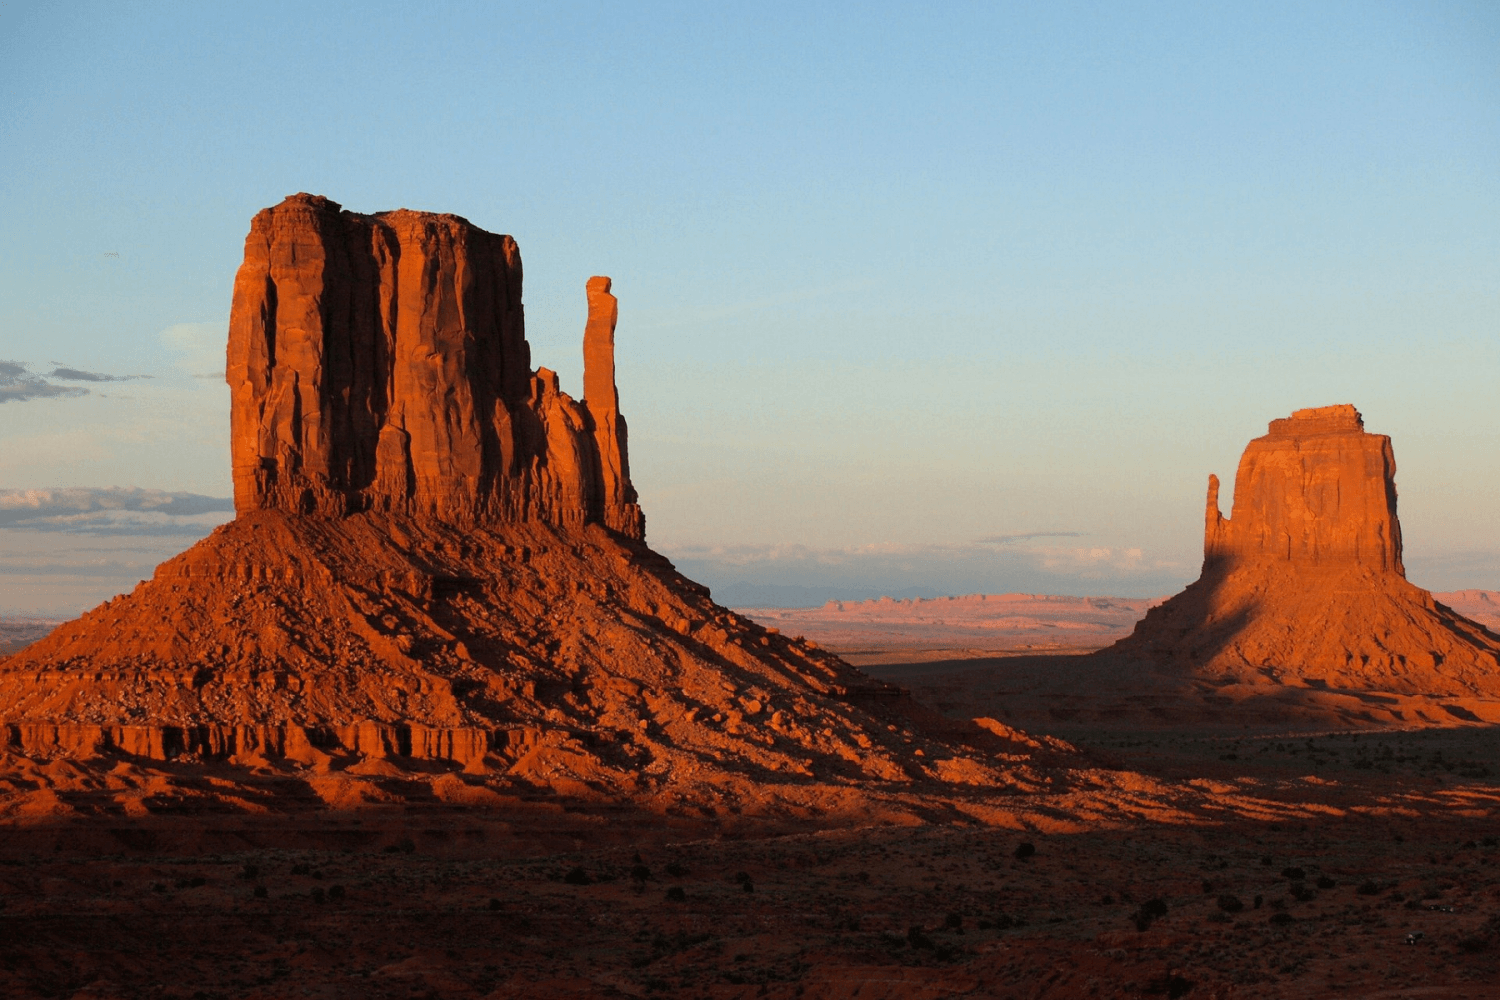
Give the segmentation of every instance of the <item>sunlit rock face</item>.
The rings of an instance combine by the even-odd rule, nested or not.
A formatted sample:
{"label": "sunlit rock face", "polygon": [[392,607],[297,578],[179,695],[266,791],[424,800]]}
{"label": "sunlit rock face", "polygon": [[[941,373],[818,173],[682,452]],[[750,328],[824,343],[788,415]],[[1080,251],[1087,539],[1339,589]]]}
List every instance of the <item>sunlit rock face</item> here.
{"label": "sunlit rock face", "polygon": [[401,210],[368,216],[347,212],[326,198],[300,194],[255,216],[234,286],[226,373],[232,394],[232,459],[237,510],[275,509],[293,513],[401,512],[452,520],[542,521],[570,526],[599,522],[634,538],[644,536],[643,519],[627,474],[626,435],[613,380],[614,300],[607,277],[589,281],[584,403],[569,398],[548,369],[533,371],[524,328],[521,255],[513,238],[486,232],[458,216]]}
{"label": "sunlit rock face", "polygon": [[1440,694],[1500,692],[1500,638],[1444,606],[1405,579],[1395,480],[1396,467],[1390,437],[1365,433],[1361,416],[1350,404],[1301,410],[1271,423],[1268,434],[1249,442],[1238,467],[1231,518],[1221,516],[1217,476],[1209,479],[1202,575],[1182,593],[1147,614],[1130,636],[1099,655],[1128,657],[1221,680],[1288,683]]}
{"label": "sunlit rock face", "polygon": [[[569,794],[650,799],[664,809],[842,809],[855,788],[979,795],[1017,780],[1022,759],[1043,745],[922,713],[900,690],[870,680],[834,654],[728,611],[644,543],[613,370],[617,303],[605,276],[586,282],[584,401],[571,400],[548,369],[532,370],[522,322],[520,256],[512,238],[490,234],[455,216],[402,211],[371,215],[351,214],[325,198],[299,194],[255,216],[235,287],[228,347],[236,517],[137,586],[0,662],[0,751],[90,758],[108,751],[154,758],[181,757],[387,775],[389,759],[442,760],[483,775]],[[918,736],[910,719],[921,717],[942,737]]]}

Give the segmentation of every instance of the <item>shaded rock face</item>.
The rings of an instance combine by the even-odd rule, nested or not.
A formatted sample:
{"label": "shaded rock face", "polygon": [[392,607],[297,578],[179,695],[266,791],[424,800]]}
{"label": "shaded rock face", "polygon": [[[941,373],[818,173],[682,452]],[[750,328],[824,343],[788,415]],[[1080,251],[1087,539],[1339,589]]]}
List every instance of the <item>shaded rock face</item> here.
{"label": "shaded rock face", "polygon": [[1395,463],[1390,438],[1364,432],[1361,415],[1350,405],[1305,409],[1271,423],[1268,434],[1249,443],[1239,464],[1231,518],[1219,513],[1217,476],[1209,479],[1202,575],[1183,592],[1146,614],[1129,637],[1096,655],[1136,659],[1222,681],[1287,683],[1432,694],[1500,694],[1500,638],[1444,606],[1405,579],[1400,528],[1396,510]]}
{"label": "shaded rock face", "polygon": [[232,394],[232,461],[237,511],[273,509],[294,513],[404,512],[453,520],[545,521],[563,526],[598,522],[640,539],[644,524],[628,474],[624,429],[613,381],[613,335],[616,307],[607,277],[590,280],[586,349],[586,404],[561,393],[555,373],[531,369],[521,298],[522,264],[514,239],[485,232],[460,217],[403,210],[372,215],[350,214],[328,199],[303,193],[255,216],[234,286],[226,370]]}

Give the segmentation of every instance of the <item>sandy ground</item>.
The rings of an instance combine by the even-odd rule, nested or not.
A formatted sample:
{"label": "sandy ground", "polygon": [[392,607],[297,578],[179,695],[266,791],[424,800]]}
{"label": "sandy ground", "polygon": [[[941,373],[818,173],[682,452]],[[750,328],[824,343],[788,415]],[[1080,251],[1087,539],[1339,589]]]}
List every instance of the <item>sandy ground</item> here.
{"label": "sandy ground", "polygon": [[[1106,719],[1004,694],[1007,669],[1056,670],[1077,656],[914,656],[899,637],[890,646],[861,642],[870,671],[899,680],[954,718],[1018,707],[1033,735],[1053,734],[1082,751],[1025,789],[1010,789],[993,815],[925,820],[914,812],[875,822],[814,816],[695,818],[524,792],[480,803],[428,795],[333,806],[314,797],[290,812],[215,812],[207,797],[144,793],[138,810],[15,817],[0,822],[0,996],[104,998],[486,997],[943,998],[1492,998],[1500,993],[1500,729],[1478,723],[1321,725],[1315,714],[1171,718],[1144,712]],[[1136,813],[1088,811],[1101,775],[1140,795]],[[964,648],[971,637],[931,630],[929,650]],[[6,795],[26,794],[27,773],[14,771]]]}

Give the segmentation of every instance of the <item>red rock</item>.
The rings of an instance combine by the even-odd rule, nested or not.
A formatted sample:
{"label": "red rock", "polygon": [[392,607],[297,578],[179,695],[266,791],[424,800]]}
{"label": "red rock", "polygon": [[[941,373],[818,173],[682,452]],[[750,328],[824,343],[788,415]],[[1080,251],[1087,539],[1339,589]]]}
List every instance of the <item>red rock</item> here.
{"label": "red rock", "polygon": [[1125,656],[1208,678],[1434,694],[1500,694],[1500,638],[1441,604],[1405,579],[1400,528],[1396,510],[1395,463],[1389,437],[1365,433],[1359,413],[1350,405],[1296,411],[1290,418],[1273,421],[1268,434],[1249,443],[1239,464],[1231,519],[1219,514],[1217,477],[1209,480],[1202,576],[1182,593],[1147,613],[1131,635],[1097,656]]}
{"label": "red rock", "polygon": [[[563,394],[553,371],[532,369],[522,321],[520,256],[513,239],[487,233],[455,216],[400,211],[368,216],[345,212],[327,199],[299,194],[255,217],[235,286],[228,349],[236,519],[170,561],[132,593],[101,605],[0,664],[0,748],[45,755],[116,751],[156,758],[192,755],[253,763],[276,759],[329,770],[391,758],[443,759],[576,795],[662,796],[665,803],[777,802],[781,792],[806,802],[809,777],[837,784],[836,796],[852,795],[849,784],[940,787],[957,773],[966,787],[1009,779],[981,758],[1008,744],[990,732],[924,715],[901,694],[803,641],[774,634],[722,607],[645,545],[614,379],[615,302],[608,277],[589,280],[584,403]],[[973,751],[921,735],[914,721],[962,739]],[[924,745],[930,766],[909,756]]]}
{"label": "red rock", "polygon": [[569,527],[598,521],[635,538],[643,537],[644,526],[628,476],[624,427],[613,384],[614,302],[607,277],[589,283],[590,318],[586,336],[586,392],[599,398],[585,407],[561,391],[552,372],[531,370],[521,298],[522,259],[513,238],[487,233],[460,217],[402,210],[372,215],[348,213],[326,198],[302,194],[255,216],[234,287],[226,375],[232,391],[231,446],[237,510],[276,509],[293,513],[342,514],[368,510],[423,514],[449,519],[517,522],[535,519]]}

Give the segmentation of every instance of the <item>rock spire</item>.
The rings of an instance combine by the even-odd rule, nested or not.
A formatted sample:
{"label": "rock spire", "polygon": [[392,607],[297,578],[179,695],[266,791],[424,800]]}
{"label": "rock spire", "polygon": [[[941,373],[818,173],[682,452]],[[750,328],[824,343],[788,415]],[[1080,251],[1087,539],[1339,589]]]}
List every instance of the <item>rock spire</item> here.
{"label": "rock spire", "polygon": [[1390,437],[1365,433],[1360,413],[1348,404],[1301,410],[1270,423],[1269,432],[1246,446],[1237,471],[1231,518],[1220,514],[1218,477],[1209,476],[1202,574],[1186,590],[1146,614],[1132,635],[1097,655],[1107,657],[1127,656],[1211,679],[1329,685],[1434,694],[1500,692],[1500,638],[1447,608],[1405,579],[1395,480],[1396,467]]}

